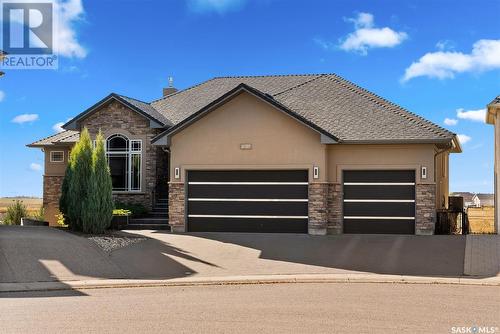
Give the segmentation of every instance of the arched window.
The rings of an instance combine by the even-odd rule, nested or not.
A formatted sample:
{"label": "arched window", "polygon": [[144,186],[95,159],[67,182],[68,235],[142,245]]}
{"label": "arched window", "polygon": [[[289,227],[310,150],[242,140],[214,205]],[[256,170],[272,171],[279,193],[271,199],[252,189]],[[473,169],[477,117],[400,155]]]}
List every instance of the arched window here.
{"label": "arched window", "polygon": [[107,138],[106,143],[106,153],[112,179],[113,191],[141,191],[141,176],[142,154],[142,140],[130,140],[125,136],[118,133]]}

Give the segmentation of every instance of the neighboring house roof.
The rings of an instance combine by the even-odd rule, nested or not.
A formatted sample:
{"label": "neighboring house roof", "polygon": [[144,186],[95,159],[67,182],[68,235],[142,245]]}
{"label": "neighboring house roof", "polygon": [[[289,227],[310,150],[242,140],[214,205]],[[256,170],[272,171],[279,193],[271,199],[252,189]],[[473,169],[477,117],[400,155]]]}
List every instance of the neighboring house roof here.
{"label": "neighboring house roof", "polygon": [[58,145],[73,144],[79,140],[79,131],[66,130],[61,132],[42,139],[28,145],[28,147],[42,147]]}
{"label": "neighboring house roof", "polygon": [[476,196],[479,200],[481,206],[494,206],[494,194],[480,193],[479,193],[474,196],[475,198]]}
{"label": "neighboring house roof", "polygon": [[62,126],[64,128],[70,130],[78,129],[77,122],[83,119],[91,114],[104,104],[112,100],[115,100],[123,104],[147,118],[156,123],[156,127],[167,127],[172,125],[170,121],[148,103],[135,99],[114,93],[112,93],[101,100],[72,119]]}
{"label": "neighboring house roof", "polygon": [[175,125],[201,110],[239,85],[244,84],[269,97],[296,115],[308,121],[344,143],[449,143],[456,138],[455,134],[380,97],[334,74],[310,75],[258,76],[242,77],[225,77],[215,78],[155,101],[150,104]]}
{"label": "neighboring house roof", "polygon": [[472,203],[473,201],[474,194],[470,192],[454,192],[450,194],[450,196],[457,197],[463,197],[464,203]]}
{"label": "neighboring house roof", "polygon": [[486,122],[490,124],[494,124],[495,120],[494,114],[500,109],[500,95],[499,95],[491,102],[487,105],[487,111],[486,118]]}

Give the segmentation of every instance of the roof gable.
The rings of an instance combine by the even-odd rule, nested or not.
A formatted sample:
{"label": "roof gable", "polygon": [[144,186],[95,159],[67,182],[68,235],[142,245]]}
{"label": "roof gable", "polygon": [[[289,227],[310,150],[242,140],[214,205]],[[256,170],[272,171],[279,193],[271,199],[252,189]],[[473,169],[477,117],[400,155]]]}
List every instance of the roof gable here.
{"label": "roof gable", "polygon": [[338,141],[337,138],[300,115],[298,115],[280,103],[271,96],[260,91],[248,85],[242,83],[237,86],[200,109],[183,120],[152,139],[152,145],[170,145],[170,137],[180,131],[202,118],[206,115],[229,101],[240,94],[246,92],[256,97],[271,105],[277,109],[320,134],[322,142],[334,143]]}
{"label": "roof gable", "polygon": [[75,117],[62,126],[66,130],[78,130],[78,122],[89,116],[95,112],[101,107],[107,103],[114,100],[122,104],[146,118],[150,120],[150,127],[155,128],[162,128],[166,126],[170,126],[171,122],[155,109],[148,103],[124,96],[113,93],[110,94]]}
{"label": "roof gable", "polygon": [[244,84],[271,98],[283,107],[329,134],[344,143],[434,143],[448,147],[452,144],[456,151],[460,151],[460,146],[455,134],[334,74],[314,74],[308,75],[259,76],[243,77],[225,77],[211,79],[200,84],[152,102],[152,106],[170,120],[175,125],[187,119],[205,106],[239,85]]}

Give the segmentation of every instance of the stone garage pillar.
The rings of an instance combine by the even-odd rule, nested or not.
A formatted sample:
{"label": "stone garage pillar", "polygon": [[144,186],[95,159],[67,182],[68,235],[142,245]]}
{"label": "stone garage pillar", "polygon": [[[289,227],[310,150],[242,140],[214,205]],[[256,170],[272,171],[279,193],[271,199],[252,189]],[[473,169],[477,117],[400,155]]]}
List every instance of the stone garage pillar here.
{"label": "stone garage pillar", "polygon": [[435,184],[416,184],[416,208],[415,235],[430,235],[434,234],[435,225],[436,217],[436,188]]}
{"label": "stone garage pillar", "polygon": [[169,200],[168,198],[169,206],[169,224],[171,227],[172,232],[186,232],[185,215],[185,184],[177,182],[170,182],[169,185]]}
{"label": "stone garage pillar", "polygon": [[308,211],[309,216],[308,229],[308,233],[312,235],[324,235],[327,233],[328,209],[328,183],[310,183],[308,193],[309,200]]}
{"label": "stone garage pillar", "polygon": [[343,211],[343,200],[342,185],[337,183],[330,183],[328,189],[329,187],[328,196],[328,215],[327,234],[342,234],[343,228],[342,223],[343,225],[342,209]]}

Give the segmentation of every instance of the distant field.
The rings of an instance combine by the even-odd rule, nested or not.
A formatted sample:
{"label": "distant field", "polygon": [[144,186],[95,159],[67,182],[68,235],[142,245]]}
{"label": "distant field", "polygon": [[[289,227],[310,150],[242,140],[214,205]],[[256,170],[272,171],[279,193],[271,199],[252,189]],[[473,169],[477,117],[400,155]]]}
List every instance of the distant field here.
{"label": "distant field", "polygon": [[22,201],[27,207],[29,212],[39,210],[42,204],[42,198],[22,197],[1,197],[0,200],[0,213],[4,213],[7,211],[7,207],[13,203],[17,200]]}

